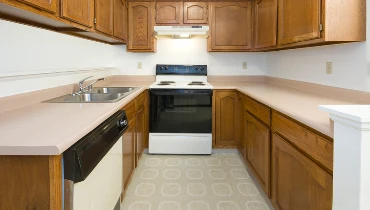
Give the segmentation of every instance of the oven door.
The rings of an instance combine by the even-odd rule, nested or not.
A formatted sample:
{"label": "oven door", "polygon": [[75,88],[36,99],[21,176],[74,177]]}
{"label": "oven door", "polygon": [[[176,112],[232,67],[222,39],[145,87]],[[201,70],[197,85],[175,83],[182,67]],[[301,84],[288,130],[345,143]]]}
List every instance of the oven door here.
{"label": "oven door", "polygon": [[171,134],[180,133],[203,134],[212,134],[212,90],[203,90],[181,89],[150,89],[150,133],[167,133]]}
{"label": "oven door", "polygon": [[212,90],[168,89],[152,89],[150,92],[151,102],[150,109],[150,123],[149,146],[149,154],[212,154]]}

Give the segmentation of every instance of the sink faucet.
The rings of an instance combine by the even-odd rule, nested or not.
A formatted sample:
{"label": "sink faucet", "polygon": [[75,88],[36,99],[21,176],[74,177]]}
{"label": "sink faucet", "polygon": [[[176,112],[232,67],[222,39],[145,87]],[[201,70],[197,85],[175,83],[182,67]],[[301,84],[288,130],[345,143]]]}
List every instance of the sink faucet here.
{"label": "sink faucet", "polygon": [[106,79],[104,78],[100,78],[94,81],[88,85],[84,87],[83,88],[83,83],[88,79],[93,77],[94,76],[90,76],[86,78],[85,78],[78,82],[78,91],[72,94],[73,95],[77,95],[82,93],[87,92],[92,90],[93,84],[94,84],[99,81],[103,81]]}

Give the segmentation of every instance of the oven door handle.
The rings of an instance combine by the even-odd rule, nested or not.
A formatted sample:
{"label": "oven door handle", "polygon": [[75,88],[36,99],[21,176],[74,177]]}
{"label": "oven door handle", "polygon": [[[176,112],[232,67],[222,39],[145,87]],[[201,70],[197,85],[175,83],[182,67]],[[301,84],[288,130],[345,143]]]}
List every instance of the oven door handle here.
{"label": "oven door handle", "polygon": [[150,93],[154,94],[155,95],[201,95],[212,96],[213,92],[211,89],[150,89]]}

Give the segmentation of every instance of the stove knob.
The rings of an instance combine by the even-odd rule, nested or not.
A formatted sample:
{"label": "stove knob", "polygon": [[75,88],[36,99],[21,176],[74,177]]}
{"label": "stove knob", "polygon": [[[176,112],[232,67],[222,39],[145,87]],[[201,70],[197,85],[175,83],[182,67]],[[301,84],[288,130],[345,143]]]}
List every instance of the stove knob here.
{"label": "stove knob", "polygon": [[203,67],[201,67],[200,70],[203,71],[206,69]]}
{"label": "stove knob", "polygon": [[162,66],[161,65],[159,69],[161,70],[164,70],[164,67]]}
{"label": "stove knob", "polygon": [[168,70],[170,68],[167,66],[166,65],[165,70]]}
{"label": "stove knob", "polygon": [[195,67],[195,70],[198,71],[199,69],[199,67]]}

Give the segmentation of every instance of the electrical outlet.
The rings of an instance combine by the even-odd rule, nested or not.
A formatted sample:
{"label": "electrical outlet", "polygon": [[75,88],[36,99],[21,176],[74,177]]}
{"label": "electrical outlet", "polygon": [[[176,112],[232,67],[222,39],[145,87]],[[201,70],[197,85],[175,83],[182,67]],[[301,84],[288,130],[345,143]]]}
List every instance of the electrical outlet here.
{"label": "electrical outlet", "polygon": [[326,62],[326,74],[333,74],[333,63],[331,62]]}
{"label": "electrical outlet", "polygon": [[242,65],[243,69],[247,69],[247,62],[243,62]]}
{"label": "electrical outlet", "polygon": [[137,69],[142,69],[142,62],[138,62],[137,67]]}

